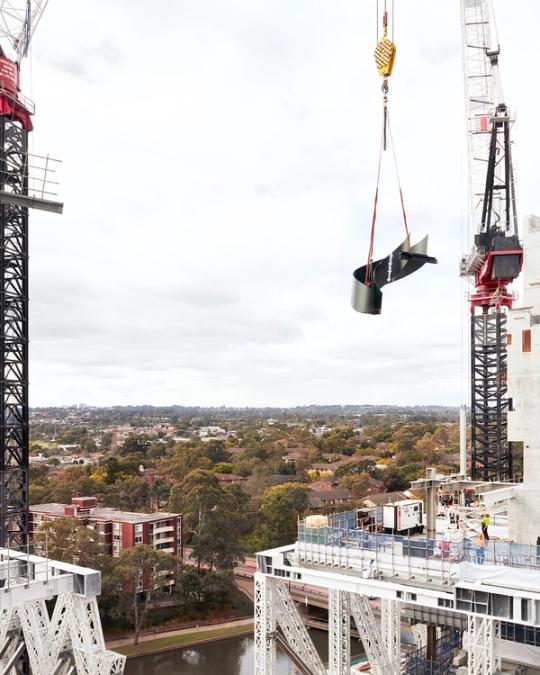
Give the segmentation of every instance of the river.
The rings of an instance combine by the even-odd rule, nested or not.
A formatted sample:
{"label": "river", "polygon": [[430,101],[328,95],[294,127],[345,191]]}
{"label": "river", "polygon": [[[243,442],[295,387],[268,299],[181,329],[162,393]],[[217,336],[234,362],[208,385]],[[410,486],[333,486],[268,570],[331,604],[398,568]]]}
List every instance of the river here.
{"label": "river", "polygon": [[[254,657],[253,636],[233,638],[214,643],[171,651],[160,654],[132,659],[128,659],[124,675],[252,675],[254,671]],[[276,675],[297,675],[298,671],[286,656],[281,653],[278,648],[277,656]],[[325,662],[328,652],[327,648],[328,634],[320,631],[310,631],[315,644]],[[351,648],[353,656],[360,660],[363,654],[361,643],[357,640],[351,640]]]}

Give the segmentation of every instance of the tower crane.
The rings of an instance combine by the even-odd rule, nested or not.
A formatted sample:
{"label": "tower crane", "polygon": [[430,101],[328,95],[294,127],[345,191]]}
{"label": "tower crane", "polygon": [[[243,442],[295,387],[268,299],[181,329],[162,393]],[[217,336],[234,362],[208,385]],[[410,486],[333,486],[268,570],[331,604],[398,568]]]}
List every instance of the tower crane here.
{"label": "tower crane", "polygon": [[[2,610],[0,614],[0,673],[46,675],[77,672],[81,675],[122,675],[126,658],[106,649],[101,626],[97,601],[100,583],[99,573],[74,565],[65,565],[31,553],[28,541],[29,389],[28,364],[28,223],[31,207],[61,214],[63,205],[56,200],[53,159],[28,154],[28,144],[34,106],[20,91],[19,78],[21,64],[28,52],[30,42],[47,4],[47,0],[0,0],[0,545],[2,564]],[[45,602],[53,599],[55,603],[52,612]],[[55,582],[61,577],[64,584],[60,587]]]}
{"label": "tower crane", "polygon": [[474,290],[470,295],[472,470],[472,480],[504,480],[512,477],[512,454],[507,435],[507,414],[509,403],[507,396],[507,354],[506,309],[512,307],[513,295],[508,286],[520,275],[523,253],[519,237],[510,133],[513,120],[504,98],[499,68],[500,47],[498,43],[492,0],[461,0],[469,174],[469,214],[475,231],[472,251],[461,260],[461,275],[474,282]]}
{"label": "tower crane", "polygon": [[[0,0],[0,332],[0,547],[24,548],[28,542],[28,461],[29,427],[28,394],[28,216],[30,208],[61,212],[62,204],[50,199],[48,169],[39,165],[39,158],[34,156],[29,160],[28,141],[32,127],[33,103],[21,94],[19,80],[21,62],[28,52],[30,41],[47,4],[47,0]],[[36,192],[36,179],[42,188]]]}

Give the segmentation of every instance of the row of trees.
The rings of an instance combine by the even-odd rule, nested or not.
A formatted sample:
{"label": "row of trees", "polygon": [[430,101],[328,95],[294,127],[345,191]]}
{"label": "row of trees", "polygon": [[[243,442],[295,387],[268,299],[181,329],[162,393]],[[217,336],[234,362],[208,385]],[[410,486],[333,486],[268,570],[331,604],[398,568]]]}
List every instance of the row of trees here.
{"label": "row of trees", "polygon": [[134,632],[134,644],[138,643],[140,633],[151,612],[163,599],[172,600],[185,617],[194,612],[205,615],[211,610],[226,607],[231,598],[232,574],[230,570],[196,570],[193,566],[185,565],[182,560],[146,545],[139,545],[121,552],[118,558],[110,558],[100,533],[81,524],[76,519],[67,517],[44,523],[35,536],[34,543],[37,549],[50,558],[99,570],[102,575],[102,591],[99,599],[101,614],[104,623],[131,627]]}
{"label": "row of trees", "polygon": [[[308,504],[307,488],[294,483],[267,489],[260,499],[254,501],[239,486],[221,487],[215,473],[204,469],[193,469],[179,484],[174,484],[170,492],[168,509],[184,514],[184,534],[192,564],[185,565],[182,560],[143,545],[121,552],[119,558],[110,558],[100,532],[82,525],[74,518],[61,518],[44,524],[35,535],[35,546],[51,558],[100,570],[103,579],[100,603],[105,622],[129,618],[136,640],[152,608],[174,587],[174,602],[186,616],[193,610],[206,614],[211,608],[225,607],[231,601],[233,568],[249,553],[287,543],[296,538],[297,518],[306,512]],[[68,472],[84,474],[85,467],[76,467]],[[142,594],[138,582],[144,580],[147,590]]]}
{"label": "row of trees", "polygon": [[[35,542],[45,549],[50,557],[98,569],[103,573],[102,607],[105,617],[113,620],[128,615],[137,636],[162,592],[173,586],[175,599],[185,613],[225,606],[231,599],[231,576],[233,568],[248,554],[288,543],[296,539],[298,519],[308,511],[309,486],[294,481],[277,487],[266,488],[268,474],[280,472],[307,482],[305,471],[310,463],[337,454],[346,454],[352,459],[334,474],[338,485],[349,488],[359,500],[366,494],[374,478],[381,480],[388,491],[405,489],[428,465],[444,463],[458,446],[457,425],[386,422],[365,427],[361,438],[351,429],[337,429],[313,444],[305,460],[284,465],[283,458],[287,448],[314,440],[305,429],[246,430],[241,440],[244,451],[239,457],[230,453],[224,443],[219,441],[171,444],[138,436],[131,437],[100,466],[77,466],[68,468],[57,478],[51,481],[48,466],[31,466],[31,503],[55,502],[68,503],[75,492],[97,496],[103,505],[134,511],[150,511],[161,507],[184,514],[185,538],[192,560],[191,565],[144,546],[138,546],[113,559],[108,556],[99,533],[81,526],[75,520],[63,519],[44,525]],[[219,474],[232,472],[249,477],[247,491],[235,485],[223,488],[218,479]],[[162,478],[146,480],[140,466],[157,469]],[[142,594],[136,581],[145,578],[150,591]],[[386,462],[384,472],[374,464]]]}

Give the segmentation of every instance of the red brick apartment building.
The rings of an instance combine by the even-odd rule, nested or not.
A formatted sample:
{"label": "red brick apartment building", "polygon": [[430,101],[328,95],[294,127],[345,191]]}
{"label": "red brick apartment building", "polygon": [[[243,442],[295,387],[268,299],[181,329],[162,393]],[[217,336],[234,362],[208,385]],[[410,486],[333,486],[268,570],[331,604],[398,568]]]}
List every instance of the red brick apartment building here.
{"label": "red brick apartment building", "polygon": [[110,555],[118,557],[121,551],[139,544],[146,544],[157,550],[181,557],[183,553],[183,523],[181,514],[159,512],[150,514],[126,512],[110,508],[97,507],[97,499],[93,497],[73,497],[70,505],[57,503],[34,505],[29,507],[29,529],[31,536],[43,523],[63,517],[73,517],[88,527],[98,530],[102,534]]}

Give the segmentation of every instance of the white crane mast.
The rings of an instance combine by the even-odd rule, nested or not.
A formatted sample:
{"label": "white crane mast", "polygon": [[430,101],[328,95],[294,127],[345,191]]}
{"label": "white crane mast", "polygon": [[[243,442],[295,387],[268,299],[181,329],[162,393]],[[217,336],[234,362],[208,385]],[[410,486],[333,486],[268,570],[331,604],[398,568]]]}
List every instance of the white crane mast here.
{"label": "white crane mast", "polygon": [[27,55],[29,45],[35,30],[48,3],[48,0],[0,0],[0,44],[5,48],[6,44],[10,45],[14,53],[15,60],[19,62]]}
{"label": "white crane mast", "polygon": [[461,0],[462,22],[462,39],[465,87],[466,125],[468,143],[469,189],[471,226],[476,230],[480,223],[484,199],[491,132],[491,122],[497,105],[504,102],[497,60],[499,50],[492,4],[492,0]]}

